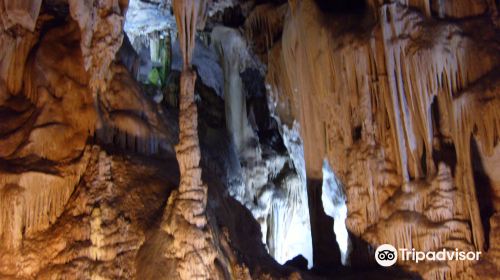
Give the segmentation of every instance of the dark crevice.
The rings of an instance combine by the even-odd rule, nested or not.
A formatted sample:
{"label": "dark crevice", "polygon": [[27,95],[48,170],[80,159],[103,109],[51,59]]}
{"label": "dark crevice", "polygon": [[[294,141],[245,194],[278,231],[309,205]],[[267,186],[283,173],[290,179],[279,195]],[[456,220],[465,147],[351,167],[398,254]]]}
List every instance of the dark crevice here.
{"label": "dark crevice", "polygon": [[333,231],[333,218],[329,217],[324,211],[321,197],[322,195],[322,180],[316,180],[308,179],[307,184],[307,188],[309,208],[313,249],[313,257],[314,263],[313,272],[320,274],[325,274],[332,269],[342,267],[341,263],[340,250],[336,241],[335,234]]}
{"label": "dark crevice", "polygon": [[494,212],[493,199],[494,195],[493,195],[491,182],[488,176],[485,171],[481,158],[479,149],[477,144],[473,136],[470,143],[471,155],[471,162],[472,166],[478,204],[479,206],[481,221],[483,226],[485,238],[485,244],[486,248],[489,248],[490,225],[489,221]]}
{"label": "dark crevice", "polygon": [[355,126],[353,130],[353,135],[352,133],[353,141],[355,142],[359,140],[361,140],[362,136],[362,127],[360,124],[359,126]]}
{"label": "dark crevice", "polygon": [[365,0],[334,0],[336,1],[330,0],[316,0],[317,5],[319,6],[321,10],[328,13],[337,14],[347,15],[345,14],[363,14],[367,8],[367,4]]}
{"label": "dark crevice", "polygon": [[421,158],[420,159],[420,163],[422,168],[423,176],[426,177],[427,175],[427,152],[425,148],[426,147],[424,147]]}

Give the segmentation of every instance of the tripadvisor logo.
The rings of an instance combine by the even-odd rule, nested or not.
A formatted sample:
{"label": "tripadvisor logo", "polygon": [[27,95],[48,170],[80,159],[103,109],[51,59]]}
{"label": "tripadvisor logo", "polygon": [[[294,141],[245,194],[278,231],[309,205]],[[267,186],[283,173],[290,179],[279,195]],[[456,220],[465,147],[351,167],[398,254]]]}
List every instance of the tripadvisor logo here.
{"label": "tripadvisor logo", "polygon": [[382,266],[387,267],[391,266],[395,264],[397,260],[397,251],[395,247],[389,244],[384,244],[379,246],[376,250],[375,255],[375,259],[378,264]]}
{"label": "tripadvisor logo", "polygon": [[454,250],[444,248],[444,249],[437,251],[429,251],[425,252],[412,249],[401,248],[397,249],[393,246],[389,244],[382,244],[376,250],[375,255],[375,259],[378,264],[382,266],[387,267],[394,265],[398,259],[398,250],[401,261],[412,261],[416,263],[424,261],[478,261],[481,253],[480,251],[461,251],[457,248]]}

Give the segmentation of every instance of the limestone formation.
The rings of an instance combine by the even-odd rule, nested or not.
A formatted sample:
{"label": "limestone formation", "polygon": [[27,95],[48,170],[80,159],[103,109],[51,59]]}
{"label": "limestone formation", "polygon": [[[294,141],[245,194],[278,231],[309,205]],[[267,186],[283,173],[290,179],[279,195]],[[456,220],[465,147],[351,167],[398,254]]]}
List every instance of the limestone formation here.
{"label": "limestone formation", "polygon": [[127,10],[128,1],[124,0],[110,1],[112,0],[86,0],[82,1],[74,0],[68,0],[70,12],[72,17],[78,24],[81,34],[81,39],[80,43],[85,70],[90,72],[90,87],[96,95],[96,91],[104,91],[109,80],[109,67],[122,43],[123,33],[123,16]]}
{"label": "limestone formation", "polygon": [[[486,154],[492,154],[499,138],[497,107],[498,91],[477,85],[489,85],[495,89],[498,77],[498,46],[491,41],[493,33],[485,30],[483,36],[469,32],[474,25],[469,21],[455,23],[446,21],[437,23],[431,18],[436,9],[440,18],[462,18],[485,13],[487,6],[486,1],[474,1],[470,5],[463,1],[418,1],[396,1],[392,3],[371,3],[373,11],[372,17],[362,13],[351,15],[352,20],[361,20],[358,26],[347,26],[328,18],[327,12],[320,10],[313,1],[297,1],[286,18],[281,42],[274,45],[270,57],[268,79],[280,103],[294,105],[284,108],[283,116],[292,115],[301,123],[308,177],[319,178],[323,156],[327,158],[346,189],[348,210],[347,228],[372,244],[391,243],[400,247],[430,250],[448,247],[447,242],[461,242],[460,247],[484,250],[486,237],[477,189],[487,187],[475,185],[472,163],[471,143],[478,143]],[[446,194],[452,201],[443,205],[445,199],[426,200],[423,189],[416,191],[411,185],[437,177],[442,178],[447,168],[453,168],[453,175],[446,179],[458,192]],[[425,278],[453,277],[468,264],[450,264],[434,269],[424,266],[416,270],[426,271]],[[450,229],[463,237],[438,238],[441,226],[445,232]],[[419,195],[413,199],[408,193],[399,207],[394,204],[401,194],[414,192]],[[431,211],[433,202],[441,204],[439,211]],[[371,232],[374,227],[394,236]],[[420,11],[409,9],[406,5],[418,7]],[[349,31],[357,27],[356,36]],[[386,219],[395,220],[388,225]],[[414,204],[423,203],[421,208]]]}
{"label": "limestone formation", "polygon": [[[12,210],[6,207],[0,220],[1,232],[6,236],[14,234],[19,238],[48,228],[64,210],[65,205],[84,171],[88,160],[85,144],[93,128],[95,116],[93,109],[91,95],[86,86],[88,79],[80,63],[80,49],[74,45],[78,35],[74,24],[66,27],[55,29],[45,35],[39,48],[29,59],[24,74],[24,85],[21,92],[12,94],[3,105],[2,109],[7,122],[3,125],[2,157],[10,168],[2,171],[1,184],[6,189],[2,199],[12,201],[16,206]],[[14,218],[12,212],[15,208],[20,221],[12,224]],[[12,241],[4,240],[7,247]],[[59,135],[54,139],[51,135]]]}
{"label": "limestone formation", "polygon": [[[172,0],[0,0],[0,279],[497,279],[500,271],[500,3],[494,0]],[[387,243],[399,248],[426,252],[448,250],[481,252],[479,260],[406,261],[399,257],[392,268],[379,266],[375,259],[376,246]]]}

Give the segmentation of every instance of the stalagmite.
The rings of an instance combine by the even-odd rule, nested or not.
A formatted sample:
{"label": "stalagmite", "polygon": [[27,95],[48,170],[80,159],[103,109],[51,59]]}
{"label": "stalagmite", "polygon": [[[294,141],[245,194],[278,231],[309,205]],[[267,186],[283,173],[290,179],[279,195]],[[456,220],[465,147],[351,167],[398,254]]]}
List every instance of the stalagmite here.
{"label": "stalagmite", "polygon": [[164,275],[169,279],[209,279],[217,277],[214,264],[216,253],[210,230],[207,224],[206,208],[207,198],[207,187],[202,181],[201,176],[202,170],[199,164],[201,155],[197,127],[198,122],[197,108],[194,99],[194,86],[197,74],[191,69],[191,63],[195,40],[195,34],[199,17],[204,17],[205,9],[205,0],[174,0],[174,12],[178,26],[181,49],[183,56],[184,67],[181,74],[179,103],[179,142],[175,148],[180,171],[180,183],[178,191],[171,194],[163,216],[162,229],[172,237],[171,245],[165,253],[165,258],[175,266],[171,275]]}

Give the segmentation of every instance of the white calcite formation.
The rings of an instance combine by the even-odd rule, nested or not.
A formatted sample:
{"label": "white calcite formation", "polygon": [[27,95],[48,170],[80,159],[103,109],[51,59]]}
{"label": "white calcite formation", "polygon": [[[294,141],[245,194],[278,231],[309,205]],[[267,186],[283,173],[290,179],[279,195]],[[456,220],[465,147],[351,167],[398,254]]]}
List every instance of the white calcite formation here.
{"label": "white calcite formation", "polygon": [[[285,144],[290,155],[268,154],[264,155],[266,147],[262,146],[247,117],[246,94],[240,74],[247,67],[252,63],[246,42],[238,30],[225,27],[215,27],[211,35],[212,47],[219,53],[224,75],[224,97],[226,117],[226,125],[239,156],[240,160],[243,183],[237,181],[230,186],[230,194],[250,210],[261,226],[262,242],[267,245],[269,252],[279,263],[284,263],[300,254],[307,259],[311,268],[313,263],[306,186],[306,178],[301,165],[296,162],[303,158],[303,154],[295,146],[301,145],[300,136],[288,131],[281,131]],[[285,165],[294,166],[294,170],[287,171]]]}
{"label": "white calcite formation", "polygon": [[171,12],[171,5],[167,5],[167,1],[158,1],[160,2],[150,1],[130,0],[128,6],[124,28],[124,30],[134,46],[134,41],[142,36],[158,31],[164,31],[170,29],[175,29],[176,25],[174,16]]}
{"label": "white calcite formation", "polygon": [[237,30],[225,27],[215,27],[211,33],[212,47],[219,53],[224,77],[224,94],[226,122],[227,129],[232,136],[237,150],[240,154],[245,153],[244,149],[250,145],[256,138],[247,117],[247,110],[245,94],[240,74],[245,67],[249,57],[247,50],[246,42]]}
{"label": "white calcite formation", "polygon": [[[275,231],[274,245],[275,251],[273,255],[280,262],[284,262],[293,258],[298,255],[302,255],[308,262],[308,267],[311,268],[314,264],[312,248],[312,241],[307,192],[303,143],[299,133],[299,125],[295,122],[291,129],[282,124],[281,131],[282,137],[296,172],[297,173],[287,177],[283,184],[278,187],[285,189],[285,195],[273,205],[273,216],[271,216]],[[274,116],[278,121],[281,124],[278,117]]]}
{"label": "white calcite formation", "polygon": [[337,243],[341,254],[341,262],[344,266],[349,264],[349,254],[351,250],[351,244],[345,222],[347,215],[346,197],[343,189],[336,178],[327,160],[325,160],[323,164],[323,173],[322,194],[321,199],[324,211],[328,216],[332,217],[334,221],[333,230],[335,234]]}

